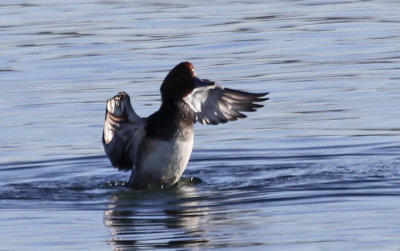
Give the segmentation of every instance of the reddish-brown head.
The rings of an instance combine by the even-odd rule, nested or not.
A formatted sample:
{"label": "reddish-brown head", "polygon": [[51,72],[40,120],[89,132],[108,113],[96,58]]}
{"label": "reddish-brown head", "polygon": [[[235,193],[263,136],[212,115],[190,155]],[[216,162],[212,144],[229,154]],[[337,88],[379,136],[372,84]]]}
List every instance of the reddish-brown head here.
{"label": "reddish-brown head", "polygon": [[194,68],[192,64],[188,62],[181,62],[171,70],[166,77],[163,82],[160,89],[163,101],[181,99],[187,96],[195,87],[195,73]]}
{"label": "reddish-brown head", "polygon": [[215,83],[209,80],[205,79],[199,79],[196,75],[194,67],[191,63],[187,62],[182,62],[174,67],[169,73],[166,77],[162,84],[160,89],[162,97],[163,102],[167,102],[174,101],[185,98],[188,95],[196,88],[206,87],[208,86],[215,85]]}

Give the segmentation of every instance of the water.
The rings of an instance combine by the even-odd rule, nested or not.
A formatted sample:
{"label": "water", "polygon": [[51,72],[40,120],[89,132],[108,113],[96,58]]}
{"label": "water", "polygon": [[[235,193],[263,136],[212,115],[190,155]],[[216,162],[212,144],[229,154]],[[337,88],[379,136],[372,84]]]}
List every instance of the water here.
{"label": "water", "polygon": [[[255,1],[201,1],[189,3],[174,2],[77,0],[66,3],[42,0],[25,2],[4,0],[0,4],[0,211],[0,250],[47,250],[64,249],[87,250],[177,249],[330,250],[399,250],[400,246],[400,120],[399,116],[400,96],[400,5],[398,1],[273,1],[266,3]],[[200,77],[208,78],[227,87],[257,92],[270,91],[270,98],[265,107],[244,120],[217,126],[196,125],[195,150],[182,180],[175,188],[153,191],[134,191],[124,186],[130,174],[113,170],[103,152],[100,140],[106,99],[121,91],[128,91],[138,115],[147,116],[156,110],[160,104],[159,87],[166,74],[175,64],[188,59],[194,64]]]}

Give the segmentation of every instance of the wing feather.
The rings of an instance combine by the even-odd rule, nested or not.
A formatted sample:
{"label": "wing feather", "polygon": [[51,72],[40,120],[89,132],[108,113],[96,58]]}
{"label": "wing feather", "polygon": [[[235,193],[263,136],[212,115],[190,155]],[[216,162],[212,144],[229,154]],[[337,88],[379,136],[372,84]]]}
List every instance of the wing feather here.
{"label": "wing feather", "polygon": [[183,99],[190,107],[194,114],[194,121],[204,124],[210,124],[214,125],[247,117],[241,112],[254,112],[258,108],[260,108],[264,106],[258,103],[269,99],[264,97],[269,93],[251,93],[222,87],[222,86],[213,84],[215,85],[204,86],[196,88],[187,96]]}
{"label": "wing feather", "polygon": [[112,165],[120,170],[131,170],[135,164],[138,147],[144,135],[144,131],[145,119],[140,118],[134,111],[131,105],[129,95],[123,92],[122,92],[107,101],[106,112],[102,139],[103,143],[104,149],[112,164]]}

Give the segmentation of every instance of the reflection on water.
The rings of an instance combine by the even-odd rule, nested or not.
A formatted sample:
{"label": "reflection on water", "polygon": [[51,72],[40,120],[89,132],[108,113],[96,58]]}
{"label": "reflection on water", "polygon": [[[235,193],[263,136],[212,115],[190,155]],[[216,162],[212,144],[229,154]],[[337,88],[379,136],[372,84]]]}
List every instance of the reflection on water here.
{"label": "reflection on water", "polygon": [[[74,249],[78,250],[139,249],[223,249],[328,250],[394,250],[399,247],[400,161],[400,99],[399,2],[386,0],[355,1],[258,1],[178,2],[77,0],[72,2],[1,0],[0,5],[0,212],[0,220],[6,227],[0,227],[0,250],[39,250]],[[168,70],[182,60],[191,60],[200,76],[211,79],[227,87],[255,92],[271,92],[265,108],[249,115],[247,119],[214,127],[195,125],[195,150],[183,177],[199,177],[202,183],[182,182],[178,187],[160,191],[133,191],[121,185],[130,175],[114,170],[105,156],[100,142],[106,99],[121,91],[129,93],[136,112],[144,117],[154,112],[160,105],[159,87]]]}
{"label": "reflection on water", "polygon": [[206,231],[201,226],[207,222],[207,208],[199,207],[198,195],[195,187],[180,184],[176,187],[172,188],[167,191],[119,191],[111,198],[111,202],[108,209],[105,213],[105,225],[111,229],[112,236],[110,243],[114,246],[128,250],[132,247],[153,249],[169,247],[181,248],[182,247],[188,248],[199,247],[209,242]]}

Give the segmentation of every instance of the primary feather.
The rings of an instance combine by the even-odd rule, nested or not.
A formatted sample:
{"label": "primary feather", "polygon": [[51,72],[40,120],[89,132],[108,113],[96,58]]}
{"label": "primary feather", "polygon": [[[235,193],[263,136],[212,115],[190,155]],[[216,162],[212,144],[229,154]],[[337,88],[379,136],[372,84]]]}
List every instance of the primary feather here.
{"label": "primary feather", "polygon": [[239,118],[244,118],[247,116],[240,112],[251,112],[259,108],[264,106],[256,103],[268,100],[268,98],[261,98],[269,93],[263,93],[257,94],[225,88],[216,84],[208,86],[195,88],[191,93],[184,98],[184,100],[190,107],[194,114],[194,122],[199,122],[203,124],[210,124],[215,125],[220,123],[224,123],[235,120]]}

